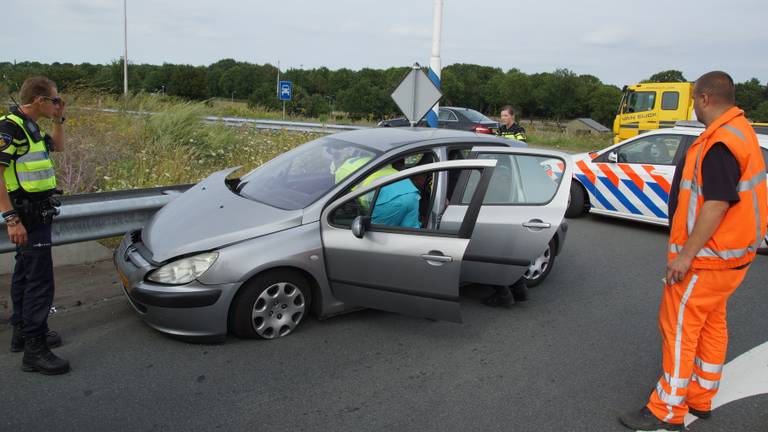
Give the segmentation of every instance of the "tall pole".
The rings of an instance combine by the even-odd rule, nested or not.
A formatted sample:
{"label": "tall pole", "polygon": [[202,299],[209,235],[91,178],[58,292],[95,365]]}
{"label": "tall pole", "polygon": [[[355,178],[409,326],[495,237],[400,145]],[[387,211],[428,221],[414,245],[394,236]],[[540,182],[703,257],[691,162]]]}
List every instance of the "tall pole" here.
{"label": "tall pole", "polygon": [[280,62],[278,59],[277,66],[277,72],[276,91],[276,96],[278,96],[279,98],[280,92],[280,85],[279,87],[280,79]]}
{"label": "tall pole", "polygon": [[[428,73],[430,80],[434,83],[436,87],[440,88],[441,64],[440,49],[443,8],[443,0],[434,0],[433,19],[432,51],[430,61],[430,67]],[[427,122],[430,127],[436,128],[438,125],[439,101],[427,115]]]}
{"label": "tall pole", "polygon": [[124,95],[127,96],[128,94],[128,54],[127,31],[127,0],[124,0],[124,62]]}

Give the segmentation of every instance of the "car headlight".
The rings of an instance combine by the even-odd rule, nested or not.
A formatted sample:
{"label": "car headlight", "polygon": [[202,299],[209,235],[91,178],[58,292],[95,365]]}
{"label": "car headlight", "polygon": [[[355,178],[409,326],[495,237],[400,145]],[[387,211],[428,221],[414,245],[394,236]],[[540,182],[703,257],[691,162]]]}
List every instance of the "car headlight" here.
{"label": "car headlight", "polygon": [[149,281],[166,284],[177,285],[181,285],[191,282],[199,277],[211,267],[218,257],[218,252],[209,252],[181,259],[165,265],[153,271],[147,278]]}

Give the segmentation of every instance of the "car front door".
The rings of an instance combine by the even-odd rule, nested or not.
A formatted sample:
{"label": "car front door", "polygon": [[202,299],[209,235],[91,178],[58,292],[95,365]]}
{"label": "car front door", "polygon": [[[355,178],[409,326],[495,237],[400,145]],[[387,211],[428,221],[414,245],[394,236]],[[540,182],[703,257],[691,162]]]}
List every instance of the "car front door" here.
{"label": "car front door", "polygon": [[580,166],[593,208],[633,218],[662,224],[667,222],[668,200],[678,156],[692,138],[681,134],[653,134],[636,138]]}
{"label": "car front door", "polygon": [[[457,322],[461,321],[458,301],[461,266],[483,198],[495,166],[495,160],[463,160],[439,162],[414,167],[378,180],[370,185],[347,194],[327,206],[321,217],[321,231],[327,275],[334,296],[345,303],[409,315]],[[424,183],[424,176],[431,176],[433,180],[445,177],[443,173],[456,170],[477,173],[479,187],[473,192],[467,211],[454,227],[447,228],[400,224],[384,210],[391,201],[382,204],[383,197],[392,195],[387,189],[408,182],[412,184]],[[404,190],[412,190],[413,186],[406,186]]]}
{"label": "car front door", "polygon": [[[496,160],[496,167],[490,181],[462,267],[462,281],[495,285],[511,285],[521,277],[534,259],[542,253],[561,224],[568,204],[572,172],[570,158],[562,153],[528,148],[476,147],[471,151],[479,160]],[[441,220],[441,227],[461,222],[470,205],[472,194],[480,178],[461,178]]]}

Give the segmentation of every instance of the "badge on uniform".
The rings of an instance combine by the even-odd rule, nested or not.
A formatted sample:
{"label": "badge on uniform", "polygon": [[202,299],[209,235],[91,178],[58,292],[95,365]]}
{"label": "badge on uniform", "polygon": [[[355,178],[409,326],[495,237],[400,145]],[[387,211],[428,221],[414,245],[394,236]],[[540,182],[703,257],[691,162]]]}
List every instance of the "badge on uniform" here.
{"label": "badge on uniform", "polygon": [[11,135],[4,133],[0,133],[0,151],[2,151],[9,147],[13,142],[13,139]]}

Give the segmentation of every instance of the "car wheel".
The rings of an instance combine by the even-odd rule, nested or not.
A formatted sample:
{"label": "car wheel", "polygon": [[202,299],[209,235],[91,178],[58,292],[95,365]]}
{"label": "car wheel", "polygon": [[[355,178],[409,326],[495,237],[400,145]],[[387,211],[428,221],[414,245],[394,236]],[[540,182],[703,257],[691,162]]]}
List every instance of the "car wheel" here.
{"label": "car wheel", "polygon": [[257,277],[249,282],[240,291],[235,298],[230,316],[230,328],[235,335],[242,338],[255,338],[274,339],[286,336],[292,332],[301,322],[310,309],[311,299],[311,290],[308,283],[304,277],[298,273],[286,270],[279,270],[266,273]]}
{"label": "car wheel", "polygon": [[577,218],[583,215],[586,209],[586,196],[584,188],[577,181],[572,181],[570,189],[569,203],[564,217],[571,218]]}
{"label": "car wheel", "polygon": [[555,257],[555,241],[553,238],[539,257],[535,259],[528,268],[523,276],[528,287],[534,287],[542,283],[547,277],[554,265]]}

